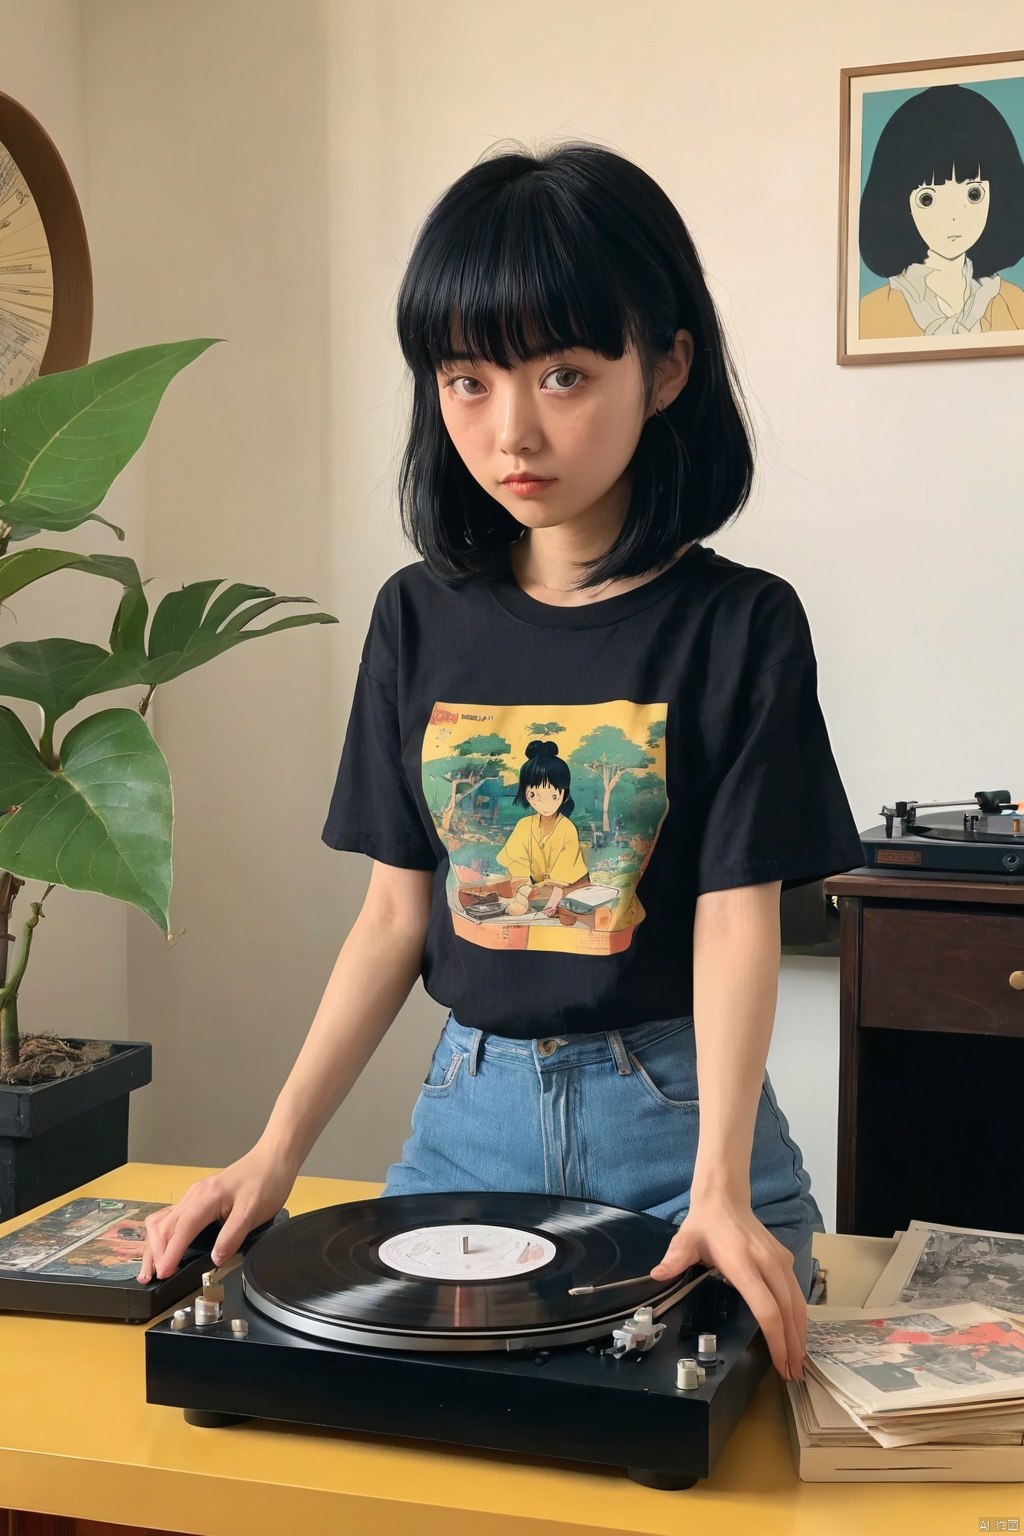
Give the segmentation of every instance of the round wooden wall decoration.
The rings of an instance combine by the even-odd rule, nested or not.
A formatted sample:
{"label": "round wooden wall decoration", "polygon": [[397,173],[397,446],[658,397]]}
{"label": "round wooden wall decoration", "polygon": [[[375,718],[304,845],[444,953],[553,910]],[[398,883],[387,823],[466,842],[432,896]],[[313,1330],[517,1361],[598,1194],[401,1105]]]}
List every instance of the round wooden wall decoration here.
{"label": "round wooden wall decoration", "polygon": [[75,190],[59,152],[39,122],[19,103],[0,92],[0,396],[30,381],[37,376],[81,366],[88,361],[93,311],[92,274],[84,222]]}

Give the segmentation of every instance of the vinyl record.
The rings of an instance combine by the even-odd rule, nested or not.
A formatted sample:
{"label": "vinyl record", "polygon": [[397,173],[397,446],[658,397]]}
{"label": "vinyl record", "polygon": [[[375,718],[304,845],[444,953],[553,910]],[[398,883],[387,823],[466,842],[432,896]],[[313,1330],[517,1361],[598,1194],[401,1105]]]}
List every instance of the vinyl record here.
{"label": "vinyl record", "polygon": [[[489,1192],[389,1197],[343,1204],[297,1216],[260,1239],[244,1262],[243,1285],[250,1304],[285,1326],[317,1337],[398,1349],[487,1349],[525,1346],[536,1338],[553,1344],[599,1336],[640,1305],[651,1305],[656,1315],[672,1304],[687,1277],[656,1283],[646,1273],[660,1261],[676,1229],[670,1222],[592,1202],[539,1195]],[[595,1294],[572,1296],[570,1290],[582,1286],[612,1286]]]}
{"label": "vinyl record", "polygon": [[909,831],[915,836],[939,840],[948,840],[970,843],[985,842],[1001,844],[1021,843],[1024,839],[1024,834],[1015,834],[1012,829],[1012,819],[1001,815],[983,815],[979,816],[974,827],[965,826],[962,815],[950,816],[941,815],[930,818],[928,824],[916,822]]}

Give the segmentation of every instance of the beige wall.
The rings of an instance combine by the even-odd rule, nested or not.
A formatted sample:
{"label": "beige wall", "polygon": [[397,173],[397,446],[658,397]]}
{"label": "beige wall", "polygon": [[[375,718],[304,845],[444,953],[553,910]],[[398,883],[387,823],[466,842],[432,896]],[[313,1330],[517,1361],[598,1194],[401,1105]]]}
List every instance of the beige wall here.
{"label": "beige wall", "polygon": [[[98,290],[97,353],[182,335],[228,338],[173,386],[135,479],[149,572],[165,583],[215,574],[314,595],[343,622],[255,643],[158,694],[157,731],[173,768],[178,818],[173,919],[184,935],[170,951],[137,913],[127,914],[129,1027],[156,1043],[158,1080],[136,1125],[138,1154],[190,1162],[230,1160],[256,1135],[307,1024],[366,881],[366,862],[318,843],[363,632],[377,584],[410,556],[398,538],[392,493],[406,394],[392,331],[395,289],[417,225],[432,199],[496,139],[588,137],[625,151],[659,179],[684,213],[706,264],[760,429],[761,473],[754,505],[715,547],[792,579],[811,614],[833,742],[862,826],[891,795],[939,798],[1019,781],[1023,730],[1012,702],[1011,581],[973,553],[1014,537],[1023,448],[1019,422],[1024,360],[1005,359],[840,369],[834,363],[839,68],[843,66],[1020,47],[1019,0],[991,0],[981,9],[935,0],[926,16],[874,0],[848,4],[586,0],[332,0],[88,0],[83,9],[86,175]],[[833,1210],[838,991],[832,962],[787,960],[771,1069],[829,1217]],[[397,1150],[442,1011],[418,992],[310,1160],[309,1170],[378,1177]],[[53,119],[73,133],[64,104]]]}

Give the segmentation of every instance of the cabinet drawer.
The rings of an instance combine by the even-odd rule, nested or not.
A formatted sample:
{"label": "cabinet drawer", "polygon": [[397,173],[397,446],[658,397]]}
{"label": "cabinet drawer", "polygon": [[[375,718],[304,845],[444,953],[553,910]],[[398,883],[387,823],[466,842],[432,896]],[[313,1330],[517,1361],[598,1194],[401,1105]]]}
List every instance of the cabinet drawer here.
{"label": "cabinet drawer", "polygon": [[862,915],[860,1026],[1024,1036],[1024,991],[1015,990],[1008,979],[1012,973],[1024,973],[1024,910],[1018,915],[865,906]]}

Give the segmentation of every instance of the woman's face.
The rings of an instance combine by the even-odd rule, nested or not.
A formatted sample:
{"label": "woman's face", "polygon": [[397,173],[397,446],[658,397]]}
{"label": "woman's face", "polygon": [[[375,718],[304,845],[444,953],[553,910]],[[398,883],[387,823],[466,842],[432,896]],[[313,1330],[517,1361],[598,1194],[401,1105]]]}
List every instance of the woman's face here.
{"label": "woman's face", "polygon": [[564,792],[548,783],[527,787],[526,798],[535,811],[542,816],[551,816],[559,810],[564,797]]}
{"label": "woman's face", "polygon": [[910,194],[910,210],[916,227],[930,252],[947,259],[966,253],[978,240],[986,226],[990,203],[990,183],[977,177],[957,182],[955,165],[950,179],[940,184],[921,185]]}
{"label": "woman's face", "polygon": [[437,372],[441,414],[455,449],[475,480],[525,528],[547,528],[577,521],[598,505],[624,512],[628,501],[628,469],[646,418],[682,388],[692,353],[692,340],[677,387],[657,387],[648,405],[639,360],[633,350],[613,360],[579,347],[504,369],[485,362],[453,361]]}

